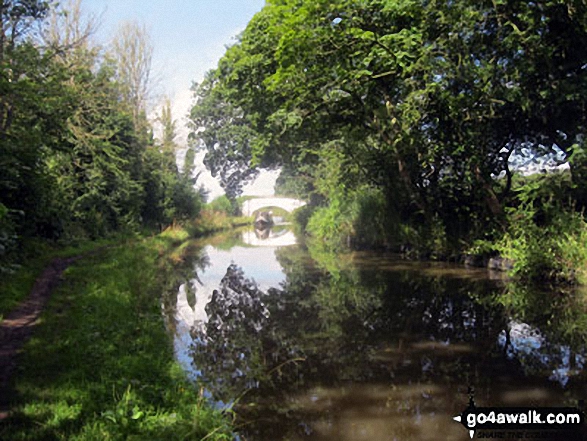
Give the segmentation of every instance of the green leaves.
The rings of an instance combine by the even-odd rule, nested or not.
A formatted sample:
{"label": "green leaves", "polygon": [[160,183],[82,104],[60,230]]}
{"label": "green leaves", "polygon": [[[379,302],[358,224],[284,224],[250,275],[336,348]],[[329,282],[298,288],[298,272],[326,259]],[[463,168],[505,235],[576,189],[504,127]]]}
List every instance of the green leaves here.
{"label": "green leaves", "polygon": [[[230,169],[239,173],[218,172],[234,191],[252,165],[280,166],[309,174],[317,196],[328,198],[370,184],[383,191],[398,215],[411,222],[445,225],[456,237],[472,235],[494,223],[505,224],[504,208],[509,201],[513,169],[509,158],[524,145],[545,157],[559,150],[569,154],[585,135],[587,100],[587,8],[577,0],[564,5],[556,0],[542,0],[537,2],[483,1],[420,2],[415,0],[319,1],[282,0],[270,2],[251,22],[236,45],[230,48],[199,94],[201,99],[192,111],[195,128],[207,127],[200,137],[206,146],[213,170]],[[587,180],[577,163],[570,163],[574,177],[579,183]],[[334,162],[344,171],[325,171]],[[507,184],[495,178],[506,174]]]}
{"label": "green leaves", "polygon": [[[121,230],[132,230],[144,225],[160,227],[173,221],[195,216],[201,203],[200,197],[192,187],[192,176],[181,176],[175,164],[171,115],[167,115],[166,138],[160,155],[148,153],[150,149],[160,149],[153,145],[152,130],[142,108],[132,109],[123,98],[128,84],[122,84],[115,64],[107,57],[98,60],[97,50],[77,41],[69,45],[50,44],[41,48],[25,37],[32,24],[43,18],[47,10],[48,2],[4,2],[1,15],[4,31],[0,35],[0,204],[11,213],[0,220],[0,241],[6,256],[17,244],[15,237],[32,236],[53,239],[88,237],[96,238]],[[56,35],[69,32],[66,21],[52,23]],[[59,54],[48,48],[59,47]]]}

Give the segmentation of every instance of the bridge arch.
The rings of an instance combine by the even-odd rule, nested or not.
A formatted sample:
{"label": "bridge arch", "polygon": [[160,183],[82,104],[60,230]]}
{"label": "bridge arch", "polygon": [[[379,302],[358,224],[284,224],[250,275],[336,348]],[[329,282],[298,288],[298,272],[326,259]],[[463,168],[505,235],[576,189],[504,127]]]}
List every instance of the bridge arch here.
{"label": "bridge arch", "polygon": [[290,213],[296,209],[307,204],[304,201],[291,198],[277,197],[263,197],[261,198],[247,199],[242,205],[242,213],[246,216],[251,216],[256,211],[262,208],[269,207],[279,207]]}

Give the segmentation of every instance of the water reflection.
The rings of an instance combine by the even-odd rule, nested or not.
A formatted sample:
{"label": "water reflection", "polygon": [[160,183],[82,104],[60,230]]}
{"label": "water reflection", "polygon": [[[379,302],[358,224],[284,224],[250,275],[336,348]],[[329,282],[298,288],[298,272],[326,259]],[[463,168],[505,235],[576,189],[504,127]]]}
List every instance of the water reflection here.
{"label": "water reflection", "polygon": [[545,309],[537,317],[532,306],[508,303],[504,299],[516,299],[502,280],[491,280],[486,272],[466,270],[455,265],[402,262],[392,256],[369,254],[332,255],[319,249],[307,250],[299,246],[252,247],[245,237],[256,237],[253,231],[230,238],[229,246],[217,243],[203,247],[198,265],[193,266],[197,275],[183,283],[177,293],[175,312],[177,341],[182,341],[180,360],[205,386],[214,400],[234,404],[242,428],[242,438],[261,440],[290,439],[342,440],[415,439],[466,439],[463,428],[451,420],[467,404],[467,386],[475,386],[477,404],[491,406],[553,406],[574,405],[586,392],[581,371],[585,360],[583,344],[559,334],[544,323]]}
{"label": "water reflection", "polygon": [[296,244],[296,238],[294,234],[290,229],[283,227],[276,227],[272,228],[256,228],[252,230],[248,229],[242,232],[243,243],[254,246],[275,247],[280,247],[294,245]]}
{"label": "water reflection", "polygon": [[193,379],[201,375],[200,368],[193,368],[192,351],[195,343],[200,341],[197,333],[205,331],[209,316],[205,308],[212,301],[214,292],[225,275],[229,266],[235,264],[249,275],[261,289],[267,289],[273,286],[279,286],[285,279],[285,274],[275,256],[276,246],[266,246],[262,248],[252,248],[244,241],[242,232],[237,232],[222,236],[220,241],[204,245],[198,253],[190,256],[188,265],[192,265],[190,275],[186,277],[175,292],[176,297],[172,307],[167,306],[167,313],[169,326],[174,333],[174,347],[176,356],[180,363],[190,374]]}
{"label": "water reflection", "polygon": [[585,364],[585,353],[575,353],[569,345],[563,345],[550,342],[543,336],[539,330],[525,323],[520,323],[512,320],[508,325],[508,329],[501,332],[499,336],[499,345],[504,348],[508,358],[518,360],[527,374],[540,374],[549,375],[549,379],[558,382],[562,386],[566,386],[570,379],[575,376],[581,375]]}

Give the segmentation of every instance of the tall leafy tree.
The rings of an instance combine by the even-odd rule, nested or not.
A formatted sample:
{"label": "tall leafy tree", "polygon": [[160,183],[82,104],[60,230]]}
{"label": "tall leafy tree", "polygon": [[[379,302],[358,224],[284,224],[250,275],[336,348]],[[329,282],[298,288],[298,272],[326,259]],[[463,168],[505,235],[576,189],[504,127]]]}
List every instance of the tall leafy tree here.
{"label": "tall leafy tree", "polygon": [[[104,55],[104,50],[90,39],[98,24],[98,18],[84,15],[79,0],[71,0],[59,9],[51,9],[51,2],[19,1],[1,2],[0,63],[0,271],[6,268],[8,252],[17,246],[19,237],[34,236],[47,238],[70,237],[101,237],[112,232],[144,225],[165,224],[197,214],[199,200],[189,180],[180,174],[175,166],[174,147],[168,146],[160,149],[154,145],[151,126],[145,115],[148,81],[152,48],[145,33],[123,32],[113,53],[120,55],[119,59]],[[169,133],[167,144],[173,143],[173,134]],[[165,190],[158,193],[151,188]]]}
{"label": "tall leafy tree", "polygon": [[[472,2],[466,1],[367,0],[310,1],[272,0],[258,13],[241,36],[197,90],[198,101],[192,112],[195,127],[205,126],[200,136],[208,148],[209,165],[227,170],[242,170],[251,165],[286,165],[294,169],[313,168],[319,189],[330,198],[338,191],[367,184],[384,190],[389,204],[400,215],[427,222],[439,216],[457,230],[492,221],[503,222],[503,211],[511,186],[511,156],[525,147],[545,156],[560,149],[576,158],[572,170],[575,180],[582,180],[585,123],[586,45],[577,43],[586,39],[587,9],[583,2],[547,0],[526,3],[505,0]],[[227,183],[239,177],[225,172],[223,178]],[[494,179],[505,173],[505,181]]]}
{"label": "tall leafy tree", "polygon": [[[202,201],[200,195],[193,189],[197,178],[192,178],[192,170],[188,163],[183,172],[178,171],[176,157],[179,147],[176,141],[176,122],[173,118],[170,99],[166,99],[157,119],[161,126],[161,136],[159,142],[145,152],[145,203],[143,207],[143,218],[146,223],[162,227],[172,222],[193,219],[198,215]],[[190,159],[186,159],[187,164]]]}
{"label": "tall leafy tree", "polygon": [[42,51],[32,43],[32,29],[47,14],[49,2],[3,2],[1,8],[2,27],[0,37],[0,201],[7,210],[7,215],[20,234],[27,233],[54,234],[53,221],[55,214],[51,203],[54,195],[55,186],[45,166],[47,158],[55,151],[61,148],[67,119],[71,113],[72,98],[64,84],[66,73],[62,67],[55,62],[51,51]]}

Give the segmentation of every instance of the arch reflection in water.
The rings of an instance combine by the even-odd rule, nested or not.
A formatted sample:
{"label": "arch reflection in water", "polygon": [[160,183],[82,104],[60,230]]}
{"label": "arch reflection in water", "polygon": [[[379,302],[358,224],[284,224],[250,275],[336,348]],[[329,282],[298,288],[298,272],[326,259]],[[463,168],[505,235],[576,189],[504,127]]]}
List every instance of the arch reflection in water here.
{"label": "arch reflection in water", "polygon": [[276,228],[270,228],[249,230],[245,230],[242,234],[242,239],[245,244],[254,246],[273,247],[278,247],[294,245],[296,244],[296,238],[293,232],[286,228]]}

